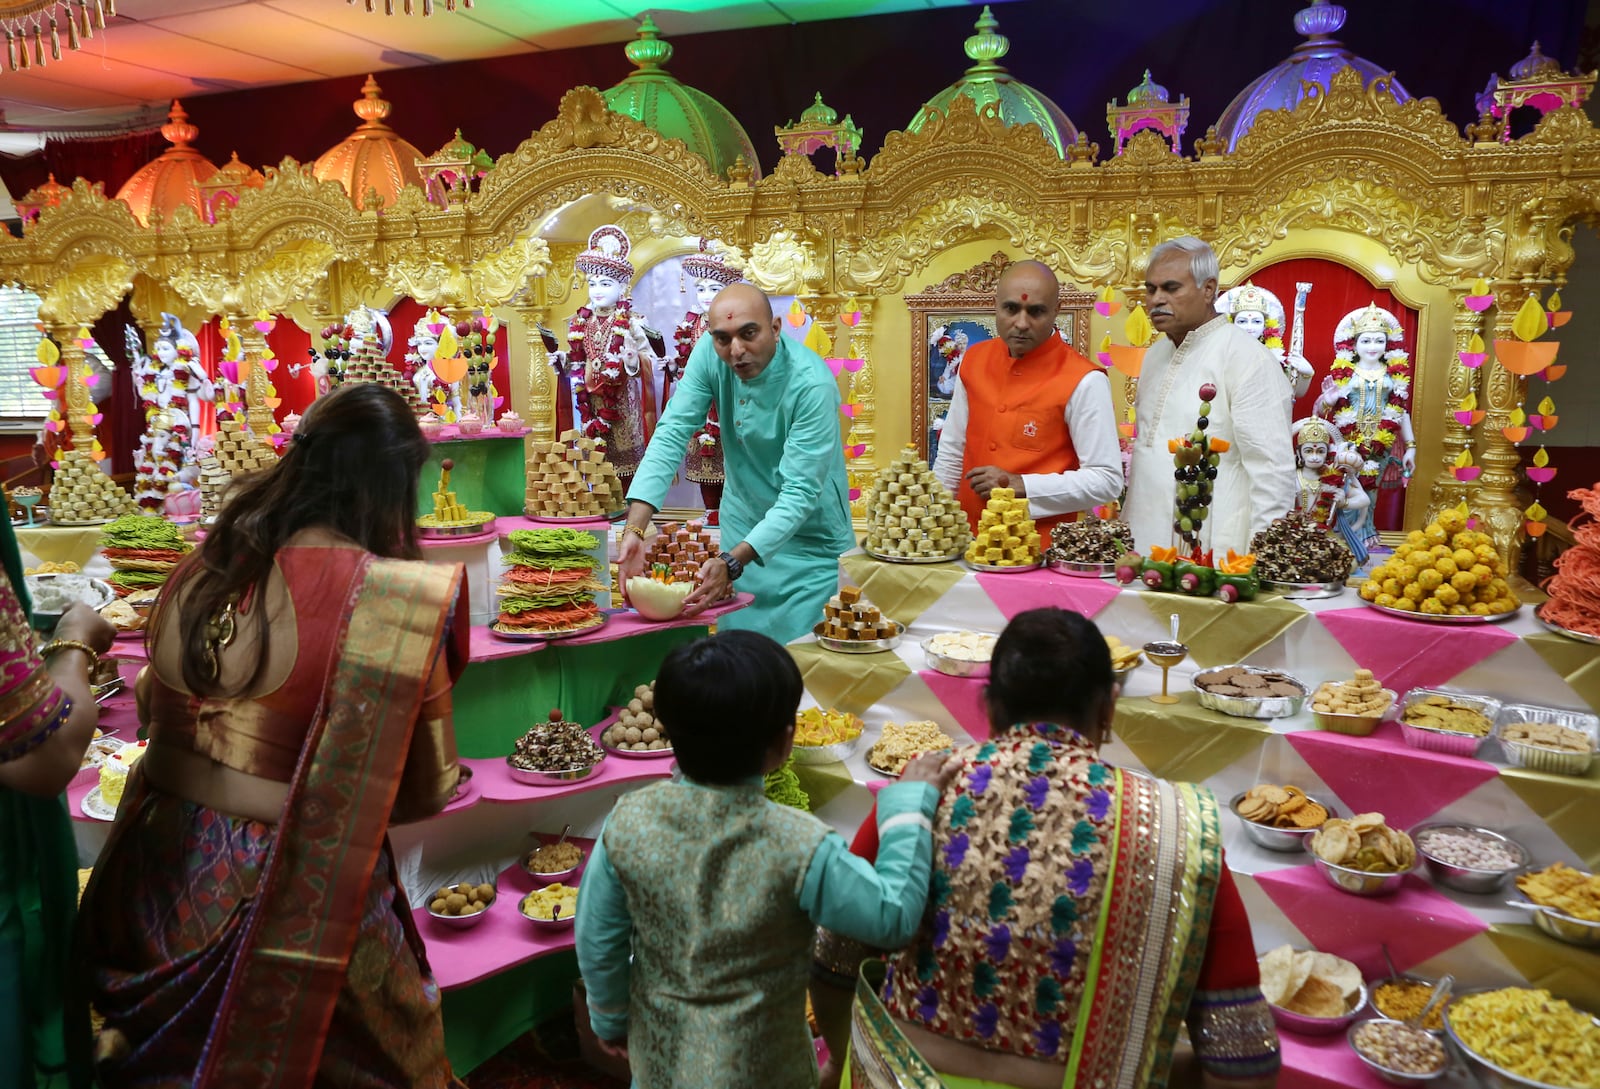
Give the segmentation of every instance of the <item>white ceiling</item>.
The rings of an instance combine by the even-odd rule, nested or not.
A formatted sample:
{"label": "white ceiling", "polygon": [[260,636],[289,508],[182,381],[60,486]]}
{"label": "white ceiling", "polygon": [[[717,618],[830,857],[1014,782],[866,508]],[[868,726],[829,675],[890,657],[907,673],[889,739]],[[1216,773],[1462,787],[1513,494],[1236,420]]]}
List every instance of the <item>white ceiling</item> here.
{"label": "white ceiling", "polygon": [[374,0],[375,12],[367,12],[365,1],[329,0],[116,0],[117,16],[76,51],[67,50],[64,24],[61,31],[63,59],[24,71],[0,71],[0,104],[6,123],[15,126],[65,127],[124,123],[134,118],[160,118],[172,98],[362,74],[399,68],[627,40],[635,35],[635,16],[648,9],[666,37],[709,31],[958,6],[974,0],[679,0],[674,7],[637,9],[627,0],[475,0],[473,8],[446,12],[446,0],[434,0],[435,14],[422,18],[423,0],[413,0],[416,15],[402,15],[404,0],[393,0],[396,15],[383,15],[384,0]]}

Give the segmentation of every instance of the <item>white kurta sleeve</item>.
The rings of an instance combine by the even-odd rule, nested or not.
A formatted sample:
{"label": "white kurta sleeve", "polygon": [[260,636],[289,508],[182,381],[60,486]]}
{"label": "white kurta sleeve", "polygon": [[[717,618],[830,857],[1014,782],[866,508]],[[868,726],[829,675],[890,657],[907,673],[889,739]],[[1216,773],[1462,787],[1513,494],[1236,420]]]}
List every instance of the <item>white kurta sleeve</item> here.
{"label": "white kurta sleeve", "polygon": [[1231,423],[1241,465],[1247,475],[1250,500],[1250,537],[1264,529],[1295,506],[1297,499],[1297,482],[1291,433],[1291,413],[1288,400],[1283,394],[1281,370],[1266,352],[1254,354],[1236,371],[1230,392]]}
{"label": "white kurta sleeve", "polygon": [[1103,372],[1087,374],[1080,382],[1063,411],[1066,426],[1079,462],[1078,469],[1056,474],[1022,474],[1031,517],[1048,517],[1086,510],[1119,499],[1124,482],[1109,380]]}
{"label": "white kurta sleeve", "polygon": [[934,476],[954,496],[958,489],[962,473],[968,413],[967,397],[962,379],[958,373],[952,398],[939,439],[937,453],[932,469]]}

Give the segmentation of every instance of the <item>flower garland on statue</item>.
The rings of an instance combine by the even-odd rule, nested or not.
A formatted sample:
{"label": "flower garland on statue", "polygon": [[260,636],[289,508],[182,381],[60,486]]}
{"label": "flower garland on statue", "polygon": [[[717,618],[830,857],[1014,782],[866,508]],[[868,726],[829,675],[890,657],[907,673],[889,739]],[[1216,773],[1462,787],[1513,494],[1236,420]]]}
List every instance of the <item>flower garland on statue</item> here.
{"label": "flower garland on statue", "polygon": [[1385,460],[1390,456],[1401,431],[1405,404],[1408,400],[1413,371],[1408,353],[1398,348],[1387,351],[1383,357],[1391,387],[1387,395],[1376,430],[1366,435],[1362,435],[1357,410],[1350,402],[1348,391],[1356,376],[1354,343],[1352,339],[1340,342],[1329,373],[1345,397],[1340,407],[1334,412],[1333,419],[1342,436],[1361,457],[1362,463],[1358,478],[1363,488],[1369,492],[1378,486]]}
{"label": "flower garland on statue", "polygon": [[623,298],[618,302],[611,319],[612,334],[601,362],[590,377],[588,371],[587,327],[594,311],[586,306],[579,309],[569,325],[569,365],[573,365],[572,372],[575,397],[580,416],[584,419],[583,434],[594,442],[597,448],[604,449],[614,424],[622,419],[626,392],[626,382],[623,353],[631,323],[631,301]]}
{"label": "flower garland on statue", "polygon": [[[672,381],[680,380],[685,372],[690,355],[705,326],[705,316],[692,314],[677,324],[674,333],[675,355],[668,365],[667,380]],[[712,458],[717,454],[720,443],[720,426],[715,417],[715,408],[713,405],[702,426],[692,435],[692,444],[702,457]]]}

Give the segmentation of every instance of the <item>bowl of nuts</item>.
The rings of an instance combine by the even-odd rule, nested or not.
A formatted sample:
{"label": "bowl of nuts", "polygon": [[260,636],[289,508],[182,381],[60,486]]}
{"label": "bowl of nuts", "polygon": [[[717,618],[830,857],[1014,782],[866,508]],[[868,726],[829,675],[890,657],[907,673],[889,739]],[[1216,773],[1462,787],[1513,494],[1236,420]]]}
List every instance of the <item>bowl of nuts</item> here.
{"label": "bowl of nuts", "polygon": [[483,920],[488,909],[496,897],[495,885],[489,883],[475,884],[463,882],[440,886],[434,893],[427,904],[429,916],[446,927],[464,929],[474,926]]}
{"label": "bowl of nuts", "polygon": [[1430,1081],[1443,1074],[1447,1066],[1447,1055],[1440,1040],[1422,1029],[1397,1020],[1376,1019],[1353,1023],[1347,1033],[1347,1039],[1358,1058],[1381,1079],[1392,1084],[1407,1085]]}
{"label": "bowl of nuts", "polygon": [[1514,840],[1485,828],[1440,822],[1421,825],[1411,830],[1410,835],[1429,875],[1437,884],[1465,893],[1484,894],[1497,892],[1512,874],[1528,863],[1528,852]]}

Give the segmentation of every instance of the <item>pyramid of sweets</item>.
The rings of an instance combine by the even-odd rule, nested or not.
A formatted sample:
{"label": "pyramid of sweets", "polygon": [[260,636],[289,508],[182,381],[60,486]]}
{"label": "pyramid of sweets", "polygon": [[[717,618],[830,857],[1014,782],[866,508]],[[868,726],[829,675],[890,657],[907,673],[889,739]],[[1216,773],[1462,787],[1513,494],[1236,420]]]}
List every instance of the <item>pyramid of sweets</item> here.
{"label": "pyramid of sweets", "polygon": [[59,451],[50,496],[51,522],[64,525],[98,523],[111,520],[134,509],[134,499],[102,471],[91,454],[72,448]]}
{"label": "pyramid of sweets", "polygon": [[345,360],[341,369],[341,384],[351,384],[361,382],[375,383],[391,389],[402,396],[416,414],[431,413],[430,409],[423,405],[413,384],[398,370],[392,366],[376,346],[364,343],[362,348]]}
{"label": "pyramid of sweets", "polygon": [[844,587],[826,604],[822,623],[816,627],[815,633],[824,638],[849,641],[865,641],[891,638],[900,633],[900,626],[893,620],[881,614],[880,610],[866,598],[858,587]]}
{"label": "pyramid of sweets", "polygon": [[697,583],[701,565],[709,558],[718,554],[718,548],[702,521],[697,519],[684,523],[668,522],[663,524],[647,555],[646,568],[653,572],[659,567],[666,568],[667,582]]}
{"label": "pyramid of sweets", "polygon": [[[119,597],[128,597],[139,591],[158,592],[178,564],[193,548],[176,526],[157,515],[133,513],[121,516],[106,526],[101,535],[101,550],[114,570],[107,580]],[[153,599],[153,594],[141,595],[147,599]]]}
{"label": "pyramid of sweets", "polygon": [[599,518],[621,509],[624,503],[624,492],[617,474],[601,450],[575,430],[568,430],[552,442],[532,442],[526,464],[527,485],[525,513],[532,518]]}
{"label": "pyramid of sweets", "polygon": [[935,477],[926,461],[917,457],[914,447],[906,446],[898,457],[877,474],[868,503],[868,526],[864,547],[873,554],[899,558],[948,558],[959,554],[970,538],[967,521],[958,503]]}
{"label": "pyramid of sweets", "polygon": [[276,466],[277,454],[271,443],[245,428],[237,417],[219,421],[212,453],[200,460],[200,485],[202,493],[202,510],[205,517],[212,517],[220,510],[227,487],[236,476]]}
{"label": "pyramid of sweets", "polygon": [[1051,531],[1051,544],[1046,557],[1053,561],[1072,563],[1114,563],[1133,548],[1132,528],[1126,522],[1115,520],[1103,520],[1090,514],[1076,521],[1057,524]]}
{"label": "pyramid of sweets", "polygon": [[491,512],[468,510],[450,487],[450,478],[454,465],[453,459],[446,458],[442,461],[439,485],[432,494],[433,512],[418,519],[418,525],[424,529],[446,529],[467,526],[480,526],[494,518]]}
{"label": "pyramid of sweets", "polygon": [[1041,537],[1028,513],[1028,500],[1016,497],[1012,488],[993,488],[990,493],[974,537],[965,554],[968,562],[998,567],[1037,566],[1041,553]]}
{"label": "pyramid of sweets", "polygon": [[1355,565],[1355,559],[1345,542],[1302,511],[1297,510],[1275,520],[1266,528],[1253,535],[1250,550],[1257,558],[1257,573],[1263,580],[1295,584],[1344,582]]}

